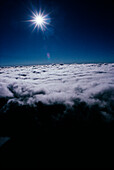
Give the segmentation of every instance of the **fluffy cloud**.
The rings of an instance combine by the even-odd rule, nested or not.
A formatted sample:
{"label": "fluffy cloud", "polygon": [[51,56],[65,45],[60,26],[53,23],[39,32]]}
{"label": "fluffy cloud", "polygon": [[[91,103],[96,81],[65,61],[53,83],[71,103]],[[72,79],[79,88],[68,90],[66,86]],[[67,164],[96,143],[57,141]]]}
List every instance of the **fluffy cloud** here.
{"label": "fluffy cloud", "polygon": [[0,68],[0,109],[1,121],[3,118],[2,114],[8,115],[10,121],[11,114],[9,117],[9,113],[12,114],[17,108],[17,113],[14,114],[19,114],[20,107],[25,113],[31,109],[31,115],[38,121],[37,123],[41,124],[40,120],[44,122],[45,117],[56,122],[64,119],[66,116],[71,115],[77,120],[94,120],[97,116],[101,120],[109,122],[109,121],[113,121],[114,103],[114,64],[72,64],[60,65],[45,65],[16,67]]}
{"label": "fluffy cloud", "polygon": [[[46,96],[43,98],[47,98],[46,102],[48,102],[48,97],[51,101],[53,104],[53,98],[58,101],[59,99],[57,98],[63,98],[61,99],[65,102],[71,102],[72,98],[76,98],[78,97],[83,100],[87,101],[91,96],[97,93],[102,93],[100,92],[114,87],[113,83],[114,79],[113,77],[114,69],[113,64],[109,64],[105,65],[105,64],[100,65],[96,64],[92,65],[92,64],[76,64],[72,65],[57,65],[51,66],[53,65],[41,66],[19,67],[3,68],[1,69],[0,80],[1,80],[0,87],[0,97],[12,97],[20,99],[22,97],[34,97],[39,100],[41,95]],[[44,102],[42,97],[41,96],[41,101]],[[23,99],[23,103],[24,105],[24,101]]]}
{"label": "fluffy cloud", "polygon": [[[38,66],[8,67],[0,68],[0,140],[1,166],[12,167],[19,165],[22,169],[24,163],[25,167],[54,167],[58,166],[60,168],[62,163],[63,167],[90,167],[111,167],[113,164],[113,159],[111,162],[113,152],[113,148],[114,116],[114,64],[74,64],[68,65],[52,65]],[[27,158],[27,163],[24,159]]]}

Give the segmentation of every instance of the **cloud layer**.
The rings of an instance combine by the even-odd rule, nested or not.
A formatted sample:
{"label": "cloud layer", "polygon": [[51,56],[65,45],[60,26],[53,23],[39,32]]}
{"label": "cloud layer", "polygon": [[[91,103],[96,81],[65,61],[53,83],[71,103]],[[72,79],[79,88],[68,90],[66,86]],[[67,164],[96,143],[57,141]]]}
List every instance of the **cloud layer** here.
{"label": "cloud layer", "polygon": [[[13,117],[14,117],[13,112],[17,111],[16,115],[21,114],[24,109],[24,113],[31,109],[31,113],[35,120],[38,120],[37,123],[40,124],[48,122],[48,126],[50,123],[50,119],[52,124],[63,121],[67,119],[66,117],[71,117],[68,119],[79,120],[100,120],[108,122],[113,121],[114,117],[114,64],[68,64],[64,65],[46,65],[15,67],[0,68],[0,112],[1,120],[5,119],[5,115],[8,116],[9,121],[12,113]],[[19,111],[21,107],[21,112]]]}
{"label": "cloud layer", "polygon": [[104,168],[113,166],[113,162],[112,158],[113,152],[113,147],[114,139],[113,141],[114,123],[114,64],[74,64],[68,65],[53,65],[37,66],[15,67],[0,68],[0,142],[1,166],[6,167],[15,167],[19,166],[22,168],[24,163],[25,167],[61,167],[80,167],[84,168],[97,167],[104,167]]}

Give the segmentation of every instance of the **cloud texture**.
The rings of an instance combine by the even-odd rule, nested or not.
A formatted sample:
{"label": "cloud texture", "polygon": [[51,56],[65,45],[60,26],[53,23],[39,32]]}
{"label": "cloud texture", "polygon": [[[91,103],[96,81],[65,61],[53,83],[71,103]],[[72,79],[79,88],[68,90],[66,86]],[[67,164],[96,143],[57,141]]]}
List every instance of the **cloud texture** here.
{"label": "cloud texture", "polygon": [[70,64],[65,65],[50,65],[13,67],[8,67],[0,68],[0,151],[2,159],[2,167],[17,167],[18,164],[22,168],[24,163],[25,167],[60,167],[85,167],[89,168],[108,167],[108,168],[113,166],[113,162],[112,158],[113,152],[112,148],[114,143],[113,137],[114,127],[114,64]]}
{"label": "cloud texture", "polygon": [[25,113],[28,108],[31,109],[31,115],[33,109],[33,117],[39,121],[39,125],[46,118],[52,121],[56,121],[64,120],[65,117],[73,115],[73,119],[80,120],[92,120],[96,119],[101,120],[108,122],[113,121],[114,117],[114,64],[68,64],[64,65],[46,65],[15,67],[0,68],[0,115],[4,115],[4,113],[10,117],[9,112],[14,113],[16,107],[18,112],[14,114],[19,114],[18,109],[21,108]]}

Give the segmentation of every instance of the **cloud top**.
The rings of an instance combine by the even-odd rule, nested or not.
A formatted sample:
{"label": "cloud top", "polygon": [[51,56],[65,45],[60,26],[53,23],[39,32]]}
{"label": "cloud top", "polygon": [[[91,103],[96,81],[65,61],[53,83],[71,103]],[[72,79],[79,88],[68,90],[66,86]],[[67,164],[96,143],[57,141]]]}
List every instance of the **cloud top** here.
{"label": "cloud top", "polygon": [[18,107],[27,108],[32,108],[36,114],[37,110],[42,112],[42,116],[38,114],[36,117],[39,119],[44,116],[43,113],[46,112],[50,112],[47,117],[50,116],[54,120],[59,120],[63,119],[67,115],[75,115],[76,120],[91,120],[100,115],[100,119],[107,121],[113,121],[114,117],[114,72],[114,64],[68,64],[62,65],[56,64],[58,65],[42,65],[34,66],[12,67],[8,67],[0,68],[0,114],[7,113],[12,110],[12,104]]}

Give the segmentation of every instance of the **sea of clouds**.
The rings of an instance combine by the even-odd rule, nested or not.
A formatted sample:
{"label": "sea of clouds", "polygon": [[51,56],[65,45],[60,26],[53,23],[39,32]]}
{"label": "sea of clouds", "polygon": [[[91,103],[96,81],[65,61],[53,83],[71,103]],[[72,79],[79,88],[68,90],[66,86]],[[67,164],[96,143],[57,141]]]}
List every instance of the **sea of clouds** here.
{"label": "sea of clouds", "polygon": [[[8,141],[10,141],[11,146],[21,146],[23,151],[26,145],[34,146],[39,152],[39,146],[42,146],[41,149],[42,150],[46,144],[47,148],[57,146],[60,140],[60,148],[64,148],[63,147],[62,143],[66,143],[68,140],[68,146],[76,148],[77,152],[76,141],[77,142],[77,146],[81,146],[83,153],[85,148],[91,147],[90,142],[93,136],[93,143],[91,142],[92,145],[97,143],[97,149],[98,153],[101,148],[106,151],[106,145],[108,150],[112,149],[113,144],[111,145],[113,134],[114,110],[114,63],[110,64],[60,64],[46,65],[26,66],[4,67],[0,67],[0,147]],[[58,137],[55,138],[55,143],[53,139],[54,134],[57,135],[56,130],[60,129]],[[105,143],[105,148],[99,144],[101,139],[101,143]],[[40,144],[38,145],[39,139],[42,139]],[[38,135],[38,140],[33,138]],[[107,146],[106,138],[109,143]],[[42,135],[39,137],[40,131]],[[62,134],[66,133],[66,137]],[[21,144],[25,141],[25,145]],[[100,163],[103,165],[105,161]],[[49,140],[48,144],[45,142]],[[62,128],[65,129],[62,132]],[[52,133],[48,133],[51,131],[52,129]],[[74,138],[70,137],[74,135]],[[36,140],[36,144],[34,144],[35,140]],[[45,144],[42,144],[43,140]],[[89,128],[86,126],[89,125]],[[76,137],[76,140],[73,139]],[[74,140],[74,144],[72,143]],[[17,141],[17,145],[15,144]]]}
{"label": "sea of clouds", "polygon": [[40,101],[45,104],[63,103],[66,105],[72,106],[77,99],[85,102],[90,105],[97,104],[103,107],[108,106],[110,102],[114,100],[114,64],[74,64],[70,65],[54,65],[34,66],[18,67],[0,68],[0,98],[8,98],[7,105],[11,102],[18,102],[19,105],[34,105]]}
{"label": "sea of clouds", "polygon": [[114,120],[114,64],[63,64],[47,65],[27,66],[5,67],[1,67],[0,70],[0,120],[4,119],[2,115],[11,117],[8,115],[14,112],[16,113],[17,108],[17,114],[19,114],[18,108],[23,108],[25,113],[28,108],[32,115],[32,108],[35,112],[35,119],[38,119],[41,124],[40,119],[45,117],[48,119],[49,115],[50,119],[58,121],[64,119],[64,116],[69,115],[74,115],[75,119],[82,120],[88,120],[101,119],[104,121],[109,122]]}

